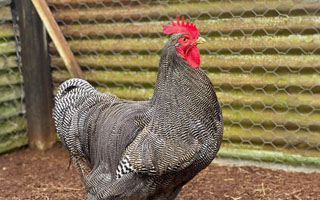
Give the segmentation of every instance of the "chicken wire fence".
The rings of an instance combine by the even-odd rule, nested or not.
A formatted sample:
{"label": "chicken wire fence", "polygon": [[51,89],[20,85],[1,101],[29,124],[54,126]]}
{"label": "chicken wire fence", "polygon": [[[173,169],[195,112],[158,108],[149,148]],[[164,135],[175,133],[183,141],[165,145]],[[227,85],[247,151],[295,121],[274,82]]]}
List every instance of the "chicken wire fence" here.
{"label": "chicken wire fence", "polygon": [[23,90],[21,70],[19,48],[19,38],[15,32],[18,32],[17,26],[12,23],[15,19],[12,15],[10,6],[11,0],[1,0],[0,3],[0,153],[27,144],[26,127],[26,122],[25,109],[23,99]]}
{"label": "chicken wire fence", "polygon": [[[199,46],[201,53],[201,68],[206,71],[214,85],[223,109],[224,125],[224,140],[218,157],[293,164],[298,165],[313,165],[320,166],[319,156],[320,150],[320,48],[320,2],[309,0],[274,0],[262,1],[258,0],[180,1],[123,0],[119,1],[107,0],[48,0],[50,7],[81,67],[87,80],[93,84],[99,91],[112,93],[122,98],[137,100],[147,100],[152,94],[157,75],[157,70],[161,49],[169,37],[161,33],[163,24],[170,24],[169,20],[178,14],[190,19],[196,24],[202,37],[206,38],[207,43]],[[70,77],[52,42],[50,48],[55,90],[60,83]]]}

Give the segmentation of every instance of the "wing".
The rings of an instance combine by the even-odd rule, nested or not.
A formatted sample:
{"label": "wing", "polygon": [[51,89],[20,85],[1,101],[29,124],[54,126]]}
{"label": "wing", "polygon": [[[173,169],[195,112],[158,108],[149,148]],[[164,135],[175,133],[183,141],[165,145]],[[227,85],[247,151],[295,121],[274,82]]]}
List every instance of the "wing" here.
{"label": "wing", "polygon": [[192,138],[188,140],[184,140],[175,138],[176,137],[171,138],[166,136],[157,135],[153,133],[149,127],[145,127],[142,131],[129,146],[125,154],[128,161],[132,167],[135,172],[140,173],[151,175],[162,175],[171,172],[175,171],[179,171],[189,166],[196,158],[200,150],[202,145],[196,139]]}
{"label": "wing", "polygon": [[148,102],[136,102],[126,101],[118,99],[114,101],[110,106],[108,102],[102,102],[91,108],[91,112],[86,119],[85,123],[86,125],[85,129],[87,133],[87,139],[83,144],[89,144],[89,151],[87,154],[89,158],[89,162],[93,168],[99,165],[107,165],[113,178],[116,173],[116,169],[123,154],[128,145],[132,143],[137,136],[149,121],[150,111]]}

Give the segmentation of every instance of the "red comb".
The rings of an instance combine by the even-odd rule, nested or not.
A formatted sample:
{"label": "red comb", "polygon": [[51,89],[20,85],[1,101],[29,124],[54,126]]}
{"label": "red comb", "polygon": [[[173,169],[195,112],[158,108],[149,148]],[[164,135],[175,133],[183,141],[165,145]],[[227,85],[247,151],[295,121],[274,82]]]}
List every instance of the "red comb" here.
{"label": "red comb", "polygon": [[184,24],[184,18],[182,15],[181,20],[181,24],[180,22],[178,14],[176,17],[176,25],[171,17],[171,20],[170,18],[172,25],[163,25],[163,33],[167,34],[180,33],[188,33],[193,37],[198,39],[199,33],[195,25],[192,23],[190,21],[190,24],[188,18]]}

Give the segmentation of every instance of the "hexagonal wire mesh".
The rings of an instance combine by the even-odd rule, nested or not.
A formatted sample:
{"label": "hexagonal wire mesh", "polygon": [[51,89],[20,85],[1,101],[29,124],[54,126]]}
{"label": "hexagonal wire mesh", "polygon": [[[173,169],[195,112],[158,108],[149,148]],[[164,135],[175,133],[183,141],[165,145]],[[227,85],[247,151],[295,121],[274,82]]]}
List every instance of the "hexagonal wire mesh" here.
{"label": "hexagonal wire mesh", "polygon": [[27,144],[26,127],[26,121],[25,110],[23,100],[23,91],[21,70],[19,49],[17,44],[18,38],[14,34],[17,27],[13,27],[11,10],[10,7],[10,0],[5,0],[0,2],[0,153],[7,151],[14,148]]}
{"label": "hexagonal wire mesh", "polygon": [[[267,1],[245,0],[216,0],[162,1],[140,0],[48,0],[49,4],[87,79],[100,91],[110,92],[122,98],[138,100],[148,99],[153,92],[161,50],[168,37],[161,33],[162,24],[168,24],[171,17],[183,15],[195,22],[201,34],[208,42],[200,47],[202,61],[201,65],[215,86],[219,99],[222,104],[225,128],[223,145],[219,153],[219,157],[245,159],[302,165],[314,164],[320,166],[319,158],[320,146],[320,104],[318,100],[320,96],[320,59],[319,52],[320,37],[319,33],[320,27],[320,3],[316,1],[273,0]],[[55,87],[69,76],[53,44],[50,45]]]}

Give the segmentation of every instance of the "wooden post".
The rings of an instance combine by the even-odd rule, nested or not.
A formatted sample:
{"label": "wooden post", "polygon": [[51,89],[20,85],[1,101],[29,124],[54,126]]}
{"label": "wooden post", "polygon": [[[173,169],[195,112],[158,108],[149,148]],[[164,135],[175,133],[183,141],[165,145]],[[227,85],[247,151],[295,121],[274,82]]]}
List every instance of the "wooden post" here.
{"label": "wooden post", "polygon": [[52,14],[47,4],[46,0],[32,0],[34,6],[43,22],[46,29],[57,49],[66,66],[68,70],[71,75],[71,77],[84,79],[84,76],[69,46]]}
{"label": "wooden post", "polygon": [[56,142],[56,134],[52,117],[53,99],[52,81],[47,40],[47,34],[44,26],[33,5],[31,0],[14,0],[15,5],[17,10],[21,44],[22,70],[24,83],[25,101],[27,116],[29,147],[44,150],[49,148]]}

